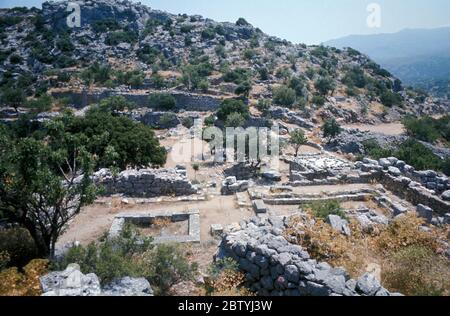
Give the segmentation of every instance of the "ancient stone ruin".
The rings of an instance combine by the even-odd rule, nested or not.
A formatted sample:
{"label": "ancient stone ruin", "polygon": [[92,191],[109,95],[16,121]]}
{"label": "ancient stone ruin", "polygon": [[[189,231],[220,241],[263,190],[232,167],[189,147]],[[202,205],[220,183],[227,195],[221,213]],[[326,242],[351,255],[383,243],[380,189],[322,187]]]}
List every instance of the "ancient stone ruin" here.
{"label": "ancient stone ruin", "polygon": [[[117,215],[113,222],[108,237],[113,238],[118,237],[127,223],[129,223],[142,228],[147,227],[147,228],[154,224],[158,220],[167,220],[170,222],[164,225],[168,225],[175,223],[186,222],[187,230],[185,233],[177,234],[172,234],[169,232],[164,232],[157,236],[153,237],[153,241],[155,244],[164,243],[200,243],[200,216],[198,210],[183,212],[169,211],[146,213],[138,213],[134,214],[126,213]],[[162,226],[160,230],[165,229]]]}
{"label": "ancient stone ruin", "polygon": [[153,169],[131,170],[127,170],[115,175],[108,169],[103,169],[94,174],[94,182],[104,188],[106,196],[118,194],[124,195],[130,197],[143,197],[147,198],[163,196],[183,196],[196,194],[199,190],[186,178],[186,171],[182,169]]}
{"label": "ancient stone ruin", "polygon": [[401,294],[391,293],[381,286],[378,280],[372,274],[365,274],[357,280],[351,279],[346,271],[341,268],[333,268],[328,264],[311,259],[309,254],[302,247],[289,243],[283,236],[283,231],[287,225],[289,218],[278,217],[267,220],[262,220],[257,218],[245,223],[245,227],[236,232],[230,233],[223,239],[217,257],[231,257],[239,263],[239,268],[246,272],[246,279],[252,290],[263,296],[397,296]]}

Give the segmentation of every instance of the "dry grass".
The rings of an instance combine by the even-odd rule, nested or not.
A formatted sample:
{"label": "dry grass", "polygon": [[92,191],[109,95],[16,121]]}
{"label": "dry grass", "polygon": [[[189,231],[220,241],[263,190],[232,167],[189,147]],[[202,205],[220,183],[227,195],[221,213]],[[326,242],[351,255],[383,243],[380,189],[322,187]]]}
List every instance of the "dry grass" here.
{"label": "dry grass", "polygon": [[19,272],[17,268],[12,268],[6,269],[0,272],[0,296],[38,296],[42,294],[39,278],[48,272],[48,260],[33,260],[23,269],[23,273]]}
{"label": "dry grass", "polygon": [[352,277],[357,277],[366,272],[367,267],[373,263],[380,264],[382,268],[381,276],[383,285],[392,291],[397,291],[407,295],[450,295],[450,265],[447,259],[442,256],[439,240],[446,240],[448,230],[435,228],[430,232],[426,232],[418,228],[424,224],[423,220],[411,214],[395,220],[386,228],[379,226],[369,234],[362,232],[358,223],[351,221],[352,237],[347,237],[333,230],[329,225],[319,218],[312,222],[313,217],[309,214],[305,217],[298,217],[293,219],[289,228],[285,233],[287,238],[294,241],[306,248],[314,259],[325,261],[336,267],[344,267]]}
{"label": "dry grass", "polygon": [[205,286],[209,289],[210,296],[217,296],[221,297],[228,296],[232,297],[247,296],[254,296],[254,294],[247,289],[248,288],[243,287],[246,279],[245,274],[239,271],[231,270],[223,270],[217,278],[207,278],[205,281]]}
{"label": "dry grass", "polygon": [[152,221],[152,226],[157,229],[160,229],[168,227],[172,222],[170,218],[164,217],[166,218],[157,218]]}

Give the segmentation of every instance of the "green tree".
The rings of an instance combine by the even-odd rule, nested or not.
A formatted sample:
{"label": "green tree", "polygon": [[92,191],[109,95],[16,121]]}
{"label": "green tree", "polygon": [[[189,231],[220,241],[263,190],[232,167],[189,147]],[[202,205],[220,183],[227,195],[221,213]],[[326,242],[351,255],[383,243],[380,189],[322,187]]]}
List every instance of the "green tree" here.
{"label": "green tree", "polygon": [[251,25],[245,20],[247,19],[245,19],[241,17],[242,18],[240,18],[236,21],[236,25],[241,26],[247,26]]}
{"label": "green tree", "polygon": [[246,98],[248,98],[252,89],[252,86],[250,82],[247,81],[241,84],[236,88],[235,92],[237,95],[241,95],[245,97]]}
{"label": "green tree", "polygon": [[100,101],[99,108],[103,111],[111,113],[114,115],[118,115],[120,112],[129,111],[135,108],[136,108],[136,104],[127,100],[124,96],[113,96],[108,98],[107,98]]}
{"label": "green tree", "polygon": [[329,94],[329,92],[333,92],[336,87],[336,83],[332,79],[328,77],[318,79],[315,83],[315,87],[319,92],[321,94],[325,96]]}
{"label": "green tree", "polygon": [[2,93],[1,97],[1,101],[5,107],[6,106],[13,107],[16,111],[17,112],[19,107],[23,105],[25,103],[26,99],[24,93],[21,89],[6,88]]}
{"label": "green tree", "polygon": [[242,127],[246,121],[242,114],[240,113],[232,112],[234,113],[229,114],[226,119],[225,124],[226,127]]}
{"label": "green tree", "polygon": [[238,113],[242,115],[242,116],[245,120],[249,118],[250,116],[249,107],[241,100],[227,99],[223,101],[221,106],[217,112],[217,116],[219,120],[223,121],[227,121],[226,120],[230,114],[234,113]]}
{"label": "green tree", "polygon": [[99,108],[94,108],[87,113],[85,117],[76,117],[72,114],[68,114],[55,120],[61,120],[69,133],[85,138],[85,143],[87,148],[90,153],[94,154],[96,158],[95,163],[96,168],[118,168],[122,170],[128,167],[141,168],[151,166],[161,166],[165,164],[166,158],[166,150],[160,144],[153,131],[150,127],[123,116],[115,116],[111,113]]}
{"label": "green tree", "polygon": [[150,107],[155,108],[162,109],[167,111],[172,110],[176,107],[176,102],[175,98],[171,95],[166,93],[155,93],[149,96],[149,103]]}
{"label": "green tree", "polygon": [[398,106],[402,105],[402,97],[397,93],[393,92],[389,90],[386,90],[381,94],[380,99],[381,102],[384,106],[389,107]]}
{"label": "green tree", "polygon": [[93,170],[93,155],[89,153],[84,145],[86,140],[81,137],[77,137],[66,132],[61,122],[50,121],[45,124],[48,131],[46,139],[42,141],[31,138],[15,139],[0,143],[0,209],[10,220],[19,224],[28,230],[36,245],[41,257],[53,257],[57,240],[66,227],[67,223],[77,215],[83,206],[92,203],[98,191],[91,182],[90,176]]}
{"label": "green tree", "polygon": [[294,146],[295,150],[295,155],[298,156],[298,154],[300,147],[304,145],[308,142],[307,138],[302,130],[298,129],[291,133],[290,143]]}
{"label": "green tree", "polygon": [[286,86],[281,86],[279,87],[274,89],[273,96],[273,101],[275,104],[287,107],[292,107],[296,101],[296,99],[297,99],[295,90],[290,88]]}
{"label": "green tree", "polygon": [[325,138],[328,138],[328,143],[342,132],[342,131],[341,127],[334,118],[332,118],[327,120],[326,120],[322,127],[322,130]]}
{"label": "green tree", "polygon": [[26,107],[30,109],[34,112],[41,113],[41,112],[45,112],[51,110],[53,103],[53,98],[49,95],[45,94],[36,99],[32,100],[26,102]]}

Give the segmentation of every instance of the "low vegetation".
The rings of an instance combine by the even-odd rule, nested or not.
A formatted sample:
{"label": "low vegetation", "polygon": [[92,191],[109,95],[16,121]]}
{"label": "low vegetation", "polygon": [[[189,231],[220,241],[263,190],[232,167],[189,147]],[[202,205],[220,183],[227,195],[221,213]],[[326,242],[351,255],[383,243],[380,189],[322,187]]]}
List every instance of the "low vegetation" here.
{"label": "low vegetation", "polygon": [[[353,236],[345,236],[334,230],[323,219],[315,217],[312,213],[306,219],[298,218],[293,219],[286,235],[297,239],[300,245],[305,247],[314,259],[327,262],[336,267],[343,267],[354,277],[358,277],[364,273],[368,265],[375,263],[381,266],[382,284],[390,290],[413,296],[432,295],[449,295],[450,287],[450,267],[447,261],[439,252],[437,241],[439,234],[446,234],[442,230],[435,228],[431,233],[420,230],[423,221],[411,214],[394,220],[387,228],[379,226],[369,234],[361,231],[359,224],[352,220],[350,224]],[[315,218],[314,223],[309,220]]]}
{"label": "low vegetation", "polygon": [[414,138],[427,142],[434,143],[438,141],[442,142],[446,144],[450,141],[450,116],[448,115],[441,118],[437,119],[427,116],[420,118],[409,117],[404,119],[403,122],[408,135]]}
{"label": "low vegetation", "polygon": [[80,246],[73,247],[60,259],[53,264],[52,268],[58,270],[63,270],[69,263],[79,263],[82,273],[95,273],[99,278],[101,283],[104,285],[109,283],[115,279],[127,276],[136,277],[145,277],[152,285],[156,295],[167,295],[171,287],[179,282],[193,279],[194,274],[197,270],[197,265],[188,263],[185,251],[180,245],[173,244],[153,245],[152,239],[140,235],[137,229],[131,225],[127,225],[118,238],[106,239],[97,243],[92,243],[86,247]]}
{"label": "low vegetation", "polygon": [[368,155],[374,159],[377,159],[389,157],[395,157],[405,162],[418,170],[433,170],[440,171],[450,176],[450,159],[443,160],[434,154],[431,150],[421,143],[413,139],[409,139],[393,148],[389,147],[382,148],[375,140],[366,140],[363,144],[365,151]]}

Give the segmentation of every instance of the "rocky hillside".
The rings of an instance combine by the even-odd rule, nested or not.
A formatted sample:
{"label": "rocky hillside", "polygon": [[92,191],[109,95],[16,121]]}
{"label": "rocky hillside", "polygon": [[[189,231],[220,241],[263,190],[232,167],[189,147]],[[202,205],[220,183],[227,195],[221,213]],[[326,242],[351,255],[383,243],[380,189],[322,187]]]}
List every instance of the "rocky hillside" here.
{"label": "rocky hillside", "polygon": [[405,90],[399,80],[365,56],[352,49],[339,49],[295,44],[267,35],[241,18],[235,23],[220,23],[198,16],[176,15],[154,10],[146,6],[128,1],[101,0],[97,1],[81,1],[81,28],[69,28],[66,22],[68,1],[43,3],[42,10],[19,8],[0,11],[0,67],[2,106],[23,105],[6,96],[11,96],[11,90],[19,91],[16,101],[22,94],[30,100],[48,93],[89,88],[93,90],[116,89],[140,93],[144,90],[182,90],[225,97],[241,96],[253,104],[265,98],[269,104],[301,110],[309,118],[334,116],[349,122],[376,122],[397,120],[407,113],[432,114],[448,112],[448,103],[413,91]]}

